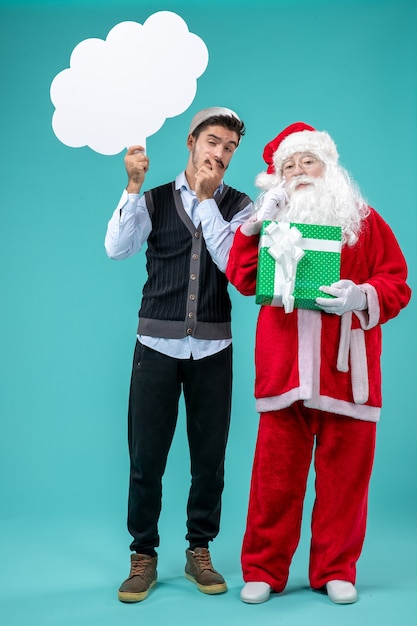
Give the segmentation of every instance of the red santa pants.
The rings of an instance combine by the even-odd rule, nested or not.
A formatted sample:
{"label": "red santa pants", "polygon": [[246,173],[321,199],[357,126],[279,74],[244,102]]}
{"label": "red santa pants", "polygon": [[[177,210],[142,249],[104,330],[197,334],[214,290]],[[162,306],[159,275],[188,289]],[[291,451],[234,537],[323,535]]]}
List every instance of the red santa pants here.
{"label": "red santa pants", "polygon": [[252,475],[247,523],[242,550],[242,569],[245,582],[260,581],[268,583],[277,593],[285,588],[288,579],[290,564],[300,538],[303,505],[309,469],[315,442],[314,464],[316,476],[315,486],[316,494],[311,523],[312,533],[310,553],[309,580],[312,588],[319,589],[329,581],[337,579],[356,583],[356,564],[362,549],[366,528],[368,489],[373,464],[376,430],[375,423],[306,408],[300,401],[285,409],[261,414]]}

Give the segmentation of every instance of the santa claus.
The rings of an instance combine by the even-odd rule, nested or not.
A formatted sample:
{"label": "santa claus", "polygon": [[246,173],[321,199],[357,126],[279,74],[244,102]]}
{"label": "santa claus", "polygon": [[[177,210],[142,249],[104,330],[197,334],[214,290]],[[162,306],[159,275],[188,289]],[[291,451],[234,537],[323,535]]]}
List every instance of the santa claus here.
{"label": "santa claus", "polygon": [[259,233],[264,220],[341,226],[342,231],[341,280],[319,288],[326,296],[315,299],[320,310],[295,309],[289,313],[279,306],[261,306],[258,319],[255,354],[256,376],[255,387],[256,407],[261,416],[252,473],[246,530],[242,550],[243,587],[240,598],[246,603],[266,602],[272,592],[282,592],[286,585],[291,561],[299,541],[307,478],[314,450],[316,496],[312,515],[309,578],[312,589],[325,591],[333,602],[345,604],[356,602],[356,565],[362,550],[366,528],[368,489],[373,464],[376,429],[381,407],[381,325],[398,314],[410,299],[406,262],[392,230],[377,212],[367,205],[355,183],[339,162],[336,147],[329,134],[297,121],[266,145],[263,156],[269,168],[257,176],[256,183],[262,191],[256,203],[256,212],[236,233],[228,262],[227,277],[243,295],[255,295],[258,258]]}

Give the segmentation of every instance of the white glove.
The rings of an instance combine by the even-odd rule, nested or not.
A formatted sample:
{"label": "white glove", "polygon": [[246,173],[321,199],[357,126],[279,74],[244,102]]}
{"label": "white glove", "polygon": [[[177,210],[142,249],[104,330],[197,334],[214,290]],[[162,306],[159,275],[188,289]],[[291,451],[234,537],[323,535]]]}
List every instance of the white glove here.
{"label": "white glove", "polygon": [[278,213],[285,205],[289,198],[284,188],[286,181],[284,180],[280,185],[267,191],[262,198],[261,207],[242,225],[241,230],[245,235],[250,236],[255,235],[260,233],[263,220],[276,220]]}
{"label": "white glove", "polygon": [[277,218],[278,212],[284,208],[289,199],[284,187],[287,182],[284,180],[276,187],[269,190],[264,194],[259,212],[261,220],[274,220]]}
{"label": "white glove", "polygon": [[334,298],[316,298],[316,304],[325,312],[340,315],[348,311],[359,310],[363,310],[367,308],[367,295],[353,281],[345,279],[336,282],[329,286],[323,286],[319,288],[321,292],[334,296]]}

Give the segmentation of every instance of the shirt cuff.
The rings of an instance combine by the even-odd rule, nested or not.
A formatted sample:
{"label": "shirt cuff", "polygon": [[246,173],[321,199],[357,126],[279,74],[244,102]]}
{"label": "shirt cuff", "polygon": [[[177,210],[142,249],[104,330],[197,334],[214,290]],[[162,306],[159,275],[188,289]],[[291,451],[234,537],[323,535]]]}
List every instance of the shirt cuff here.
{"label": "shirt cuff", "polygon": [[197,211],[200,218],[205,215],[221,216],[217,203],[214,198],[210,198],[205,200],[198,204]]}
{"label": "shirt cuff", "polygon": [[137,202],[139,198],[139,194],[128,193],[126,189],[124,189],[118,204],[116,208],[116,211],[122,212],[122,210],[133,210],[136,208]]}

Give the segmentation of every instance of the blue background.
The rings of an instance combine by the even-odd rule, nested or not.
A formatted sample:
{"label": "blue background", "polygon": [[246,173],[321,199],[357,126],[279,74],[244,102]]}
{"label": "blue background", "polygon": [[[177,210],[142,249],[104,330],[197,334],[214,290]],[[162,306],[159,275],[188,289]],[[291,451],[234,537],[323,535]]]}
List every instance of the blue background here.
{"label": "blue background", "polygon": [[313,490],[312,481],[308,491],[302,540],[294,561],[287,593],[257,608],[239,603],[240,578],[239,551],[244,528],[251,466],[258,420],[253,401],[253,350],[257,305],[231,288],[234,317],[235,385],[221,532],[212,549],[215,565],[227,576],[230,592],[219,598],[206,598],[183,579],[185,510],[189,481],[189,464],[182,408],[164,483],[164,500],[161,520],[160,583],[144,604],[127,607],[117,602],[116,589],[128,572],[129,538],[125,526],[128,474],[126,406],[138,306],[145,275],[143,252],[120,264],[107,259],[103,244],[106,226],[126,182],[122,154],[104,157],[87,148],[73,149],[61,144],[52,132],[49,89],[54,76],[67,67],[74,45],[89,37],[105,38],[111,27],[127,19],[142,23],[157,10],[174,10],[207,45],[210,63],[198,81],[197,96],[187,112],[169,120],[146,143],[151,162],[146,188],[171,180],[187,163],[186,135],[191,115],[205,106],[222,105],[235,109],[246,123],[247,134],[233,160],[226,181],[255,197],[254,178],[264,168],[262,149],[287,124],[301,120],[333,135],[343,162],[360,185],[367,199],[391,225],[409,263],[411,288],[415,286],[416,249],[417,5],[411,0],[300,0],[135,2],[127,0],[14,2],[0,1],[1,262],[0,529],[0,612],[9,624],[131,624],[142,618],[159,623],[195,623],[194,610],[203,624],[240,624],[258,619],[273,624],[284,615],[286,624],[334,623],[336,609],[338,623],[366,624],[373,615],[381,623],[409,624],[411,601],[416,599],[416,409],[412,399],[415,386],[415,301],[384,329],[383,372],[384,405],[378,431],[377,452],[371,488],[368,536],[357,574],[361,601],[350,608],[332,607],[326,598],[307,591],[308,527]]}

